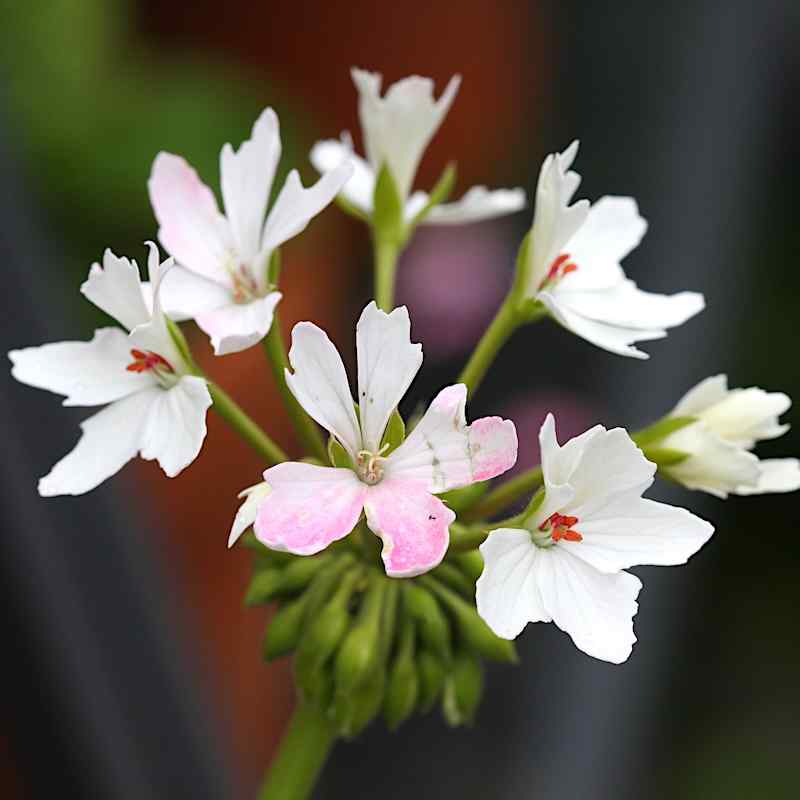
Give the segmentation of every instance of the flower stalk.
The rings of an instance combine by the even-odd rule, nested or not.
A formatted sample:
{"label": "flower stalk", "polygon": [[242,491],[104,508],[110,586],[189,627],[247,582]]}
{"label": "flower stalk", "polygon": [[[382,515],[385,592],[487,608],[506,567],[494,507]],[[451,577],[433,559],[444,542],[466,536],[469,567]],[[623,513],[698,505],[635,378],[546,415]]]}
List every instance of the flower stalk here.
{"label": "flower stalk", "polygon": [[376,239],[374,247],[375,293],[376,302],[379,308],[388,313],[394,308],[394,295],[397,264],[400,252],[400,247],[394,241],[382,239]]}
{"label": "flower stalk", "polygon": [[536,466],[503,483],[484,497],[473,507],[462,514],[463,521],[470,521],[490,518],[523,497],[530,494],[542,484],[542,466]]}

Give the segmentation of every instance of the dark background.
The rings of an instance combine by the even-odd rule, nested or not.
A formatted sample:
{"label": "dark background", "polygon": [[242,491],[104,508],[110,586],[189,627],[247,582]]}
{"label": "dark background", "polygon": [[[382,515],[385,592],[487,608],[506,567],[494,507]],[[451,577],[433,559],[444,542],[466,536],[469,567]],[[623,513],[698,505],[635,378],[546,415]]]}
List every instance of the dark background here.
{"label": "dark background", "polygon": [[[357,128],[351,64],[382,71],[390,82],[413,72],[434,76],[440,89],[454,71],[464,75],[461,93],[423,163],[418,183],[430,186],[448,159],[459,161],[459,194],[474,183],[533,187],[542,157],[580,137],[581,196],[635,195],[651,230],[625,266],[645,290],[703,290],[709,309],[664,340],[647,344],[652,360],[642,363],[606,354],[548,323],[519,332],[502,354],[470,413],[505,413],[519,424],[522,462],[536,462],[535,435],[546,410],[556,410],[563,437],[597,422],[636,428],[664,412],[698,379],[725,370],[732,383],[800,393],[796,330],[799,238],[792,171],[800,156],[794,106],[798,88],[798,10],[795,2],[523,3],[211,2],[64,0],[0,5],[0,251],[4,271],[2,348],[88,337],[97,320],[76,289],[105,246],[144,261],[143,241],[156,233],[144,186],[152,160],[160,148],[184,154],[214,188],[221,143],[242,141],[260,109],[270,103],[281,115],[285,170],[296,165],[311,180],[306,154],[314,140]],[[251,798],[292,705],[289,665],[263,666],[257,652],[267,613],[241,609],[248,555],[224,549],[237,490],[254,482],[262,464],[213,417],[201,458],[171,482],[152,463],[137,463],[87,497],[41,500],[35,482],[75,442],[83,412],[60,408],[55,397],[13,383],[6,371],[2,378],[2,583],[5,629],[0,796],[12,798]],[[716,499],[659,485],[653,494],[687,506],[716,523],[718,534],[685,569],[636,569],[644,580],[633,657],[619,668],[588,659],[552,626],[529,626],[521,640],[522,665],[493,669],[476,729],[450,732],[436,714],[411,722],[390,738],[377,724],[357,743],[340,745],[323,777],[318,797],[404,797],[667,798],[795,798],[798,781],[800,639],[795,621],[800,552],[794,496]],[[530,210],[500,222],[422,232],[403,260],[399,288],[427,354],[409,408],[452,380],[507,287],[515,249],[530,222]],[[371,291],[366,230],[331,209],[285,249],[284,324],[311,318],[327,329],[352,364],[352,324]],[[294,448],[258,350],[214,360],[203,336],[192,339],[203,363],[284,446]],[[765,455],[798,454],[800,439],[794,432],[760,450]]]}

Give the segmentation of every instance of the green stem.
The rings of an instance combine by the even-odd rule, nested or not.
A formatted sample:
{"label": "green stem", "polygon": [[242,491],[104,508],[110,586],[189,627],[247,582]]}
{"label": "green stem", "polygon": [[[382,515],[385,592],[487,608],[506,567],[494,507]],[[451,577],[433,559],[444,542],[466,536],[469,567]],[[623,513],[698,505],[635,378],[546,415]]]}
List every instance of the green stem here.
{"label": "green stem", "polygon": [[376,302],[379,308],[388,313],[392,311],[394,306],[394,291],[397,262],[400,252],[400,247],[391,240],[380,240],[376,238],[374,243],[375,296]]}
{"label": "green stem", "polygon": [[287,460],[286,454],[236,403],[230,396],[215,383],[208,381],[208,388],[212,398],[214,410],[270,464],[276,464]]}
{"label": "green stem", "polygon": [[258,796],[258,800],[305,800],[310,796],[322,768],[331,750],[336,738],[335,726],[322,711],[311,704],[299,700]]}
{"label": "green stem", "polygon": [[503,483],[484,497],[481,501],[462,515],[461,520],[468,521],[483,519],[493,516],[497,513],[525,495],[532,492],[541,485],[543,478],[541,466],[537,466]]}
{"label": "green stem", "polygon": [[304,447],[315,457],[323,463],[328,464],[327,451],[318,428],[299,403],[287,385],[285,371],[289,366],[286,348],[281,328],[279,316],[276,310],[270,330],[263,342],[264,347],[274,379],[293,427]]}

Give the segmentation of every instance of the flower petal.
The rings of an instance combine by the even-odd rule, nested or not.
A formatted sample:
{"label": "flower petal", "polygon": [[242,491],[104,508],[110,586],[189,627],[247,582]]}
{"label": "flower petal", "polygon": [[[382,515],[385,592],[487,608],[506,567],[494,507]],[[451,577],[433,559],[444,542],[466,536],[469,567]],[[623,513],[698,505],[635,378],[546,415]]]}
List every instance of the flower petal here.
{"label": "flower petal", "polygon": [[221,186],[226,215],[240,259],[246,264],[253,265],[260,251],[261,237],[267,205],[276,169],[281,153],[281,144],[278,117],[271,108],[266,108],[261,114],[253,126],[251,138],[243,142],[236,152],[229,143],[223,146],[220,156]]}
{"label": "flower petal", "polygon": [[526,196],[523,188],[489,190],[486,186],[476,186],[469,189],[460,200],[435,206],[423,220],[423,224],[464,224],[514,213],[524,208],[526,204]]}
{"label": "flower petal", "polygon": [[484,569],[476,584],[476,601],[478,613],[497,635],[506,639],[515,639],[529,622],[550,622],[551,618],[544,607],[537,583],[537,573],[540,563],[540,548],[533,544],[529,531],[509,528],[493,530],[480,548],[484,563]]}
{"label": "flower petal", "polygon": [[702,412],[700,416],[703,422],[722,438],[747,449],[753,448],[759,440],[776,438],[782,435],[788,430],[789,426],[780,424],[777,419],[791,407],[791,400],[786,394],[779,392],[767,392],[757,387],[729,390],[727,395]]}
{"label": "flower petal", "polygon": [[87,279],[82,285],[80,290],[92,303],[111,316],[129,330],[149,320],[151,315],[145,303],[138,266],[135,261],[116,256],[110,249],[106,249],[103,256],[103,267],[96,263],[92,265]]}
{"label": "flower petal", "polygon": [[64,406],[89,406],[109,403],[153,385],[156,380],[148,373],[137,373],[126,370],[126,365],[132,362],[128,337],[120,328],[104,328],[96,331],[90,342],[61,342],[11,351],[9,356],[13,364],[12,373],[14,378],[25,384],[57,393],[65,396]]}
{"label": "flower petal", "polygon": [[246,498],[237,512],[229,534],[228,547],[232,547],[244,532],[254,524],[262,501],[272,492],[268,483],[262,482],[246,489],[239,493],[238,498]]}
{"label": "flower petal", "polygon": [[272,491],[263,499],[259,508],[254,527],[257,538],[268,547],[301,555],[309,555],[319,552],[332,543],[348,535],[356,525],[361,514],[367,487],[351,470],[292,462],[280,464],[265,471],[264,478]]}
{"label": "flower petal", "polygon": [[792,458],[784,459],[766,459],[759,462],[761,473],[755,486],[744,485],[736,488],[735,493],[741,495],[748,495],[768,493],[781,493],[795,491],[800,489],[800,461]]}
{"label": "flower petal", "polygon": [[410,320],[406,307],[400,307],[387,314],[372,301],[364,308],[356,327],[356,344],[358,368],[358,397],[361,427],[364,448],[374,453],[378,451],[385,428],[391,415],[406,392],[420,368],[423,358],[421,345],[410,341]]}
{"label": "flower petal", "polygon": [[317,142],[313,147],[310,154],[310,160],[319,173],[325,174],[332,171],[348,160],[353,167],[353,174],[340,191],[340,195],[350,204],[367,215],[372,214],[373,197],[376,178],[371,166],[363,159],[354,153],[349,135],[344,133],[341,140],[326,140]]}
{"label": "flower petal", "polygon": [[199,453],[206,434],[206,413],[212,402],[205,380],[194,376],[185,376],[169,389],[160,389],[154,394],[142,427],[140,450],[142,458],[148,460],[157,459],[166,476],[174,477],[193,461]]}
{"label": "flower petal", "polygon": [[368,527],[383,540],[382,557],[389,577],[412,577],[428,571],[439,564],[445,555],[449,542],[449,527],[456,515],[437,498],[430,494],[422,482],[386,476],[378,485],[369,487],[364,504]]}
{"label": "flower petal", "polygon": [[702,412],[726,397],[728,392],[727,383],[727,377],[724,373],[719,375],[711,376],[703,380],[686,393],[671,412],[669,416],[697,416]]}
{"label": "flower petal", "polygon": [[286,371],[286,378],[289,388],[309,415],[338,439],[355,460],[361,448],[361,434],[344,366],[338,352],[325,333],[311,322],[300,322],[293,327],[289,360],[294,373]]}
{"label": "flower petal", "polygon": [[229,303],[217,309],[198,314],[196,320],[199,327],[210,336],[215,354],[219,356],[244,350],[256,344],[266,336],[273,322],[275,308],[282,297],[280,292],[272,292],[264,297],[242,304]]}
{"label": "flower petal", "polygon": [[[204,313],[213,311],[233,303],[231,290],[226,286],[197,274],[176,264],[165,275],[160,288],[161,305],[169,317],[176,321],[192,319]],[[152,291],[151,284],[142,284],[145,294]],[[152,307],[152,297],[149,305]]]}
{"label": "flower petal", "polygon": [[517,437],[513,422],[496,417],[481,418],[467,427],[465,415],[467,389],[462,383],[441,390],[422,418],[405,441],[388,458],[385,465],[385,474],[422,482],[430,493],[438,493],[494,477],[510,469],[517,460]]}
{"label": "flower petal", "polygon": [[166,250],[183,266],[213,280],[224,280],[227,274],[226,265],[230,261],[233,250],[233,243],[228,222],[220,213],[213,194],[184,159],[172,154],[160,152],[154,161],[148,186],[152,207],[160,226],[158,234],[159,240]]}

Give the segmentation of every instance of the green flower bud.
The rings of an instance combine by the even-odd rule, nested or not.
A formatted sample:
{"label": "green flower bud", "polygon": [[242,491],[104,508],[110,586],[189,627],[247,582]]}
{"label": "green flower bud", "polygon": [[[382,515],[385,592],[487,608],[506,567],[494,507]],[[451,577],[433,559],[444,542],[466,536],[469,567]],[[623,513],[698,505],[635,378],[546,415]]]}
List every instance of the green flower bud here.
{"label": "green flower bud", "polygon": [[479,550],[475,549],[461,553],[455,554],[452,559],[465,574],[469,577],[473,584],[473,594],[474,592],[474,584],[483,572],[484,565],[483,558]]}
{"label": "green flower bud", "polygon": [[489,487],[490,481],[482,481],[460,488],[448,491],[438,496],[444,502],[456,513],[460,514],[475,505],[486,493]]}
{"label": "green flower bud", "polygon": [[419,681],[414,658],[415,642],[415,627],[413,618],[406,616],[402,622],[397,651],[391,666],[383,702],[384,718],[390,730],[394,730],[412,714],[417,702],[419,686]]}
{"label": "green flower bud", "polygon": [[257,554],[257,563],[272,566],[283,566],[298,558],[287,552],[274,550],[267,547],[257,539],[252,530],[249,530],[241,536],[237,544],[239,544],[253,551]]}
{"label": "green flower bud", "polygon": [[295,648],[300,638],[303,627],[303,621],[308,601],[308,594],[303,594],[298,598],[288,603],[279,609],[273,617],[268,627],[263,645],[263,657],[268,661],[287,655]]}
{"label": "green flower bud", "polygon": [[473,654],[466,651],[460,651],[455,656],[450,674],[446,678],[444,689],[442,706],[445,719],[449,725],[454,726],[472,723],[480,701],[483,689],[483,670],[480,660]]}
{"label": "green flower bud", "polygon": [[319,556],[301,556],[296,558],[286,566],[283,572],[279,592],[288,595],[300,592],[306,588],[317,573],[331,558],[327,555]]}
{"label": "green flower bud", "polygon": [[340,735],[346,738],[352,738],[360,734],[379,712],[383,701],[385,686],[385,675],[383,670],[374,670],[365,682],[351,693],[345,695],[335,694],[332,712],[333,718],[339,727]]}
{"label": "green flower bud", "polygon": [[451,655],[451,644],[450,627],[447,619],[435,598],[427,591],[415,582],[404,581],[402,586],[403,590],[403,602],[405,613],[409,614],[416,622],[421,641],[445,663],[449,662]]}
{"label": "green flower bud", "polygon": [[446,676],[446,670],[441,660],[429,650],[421,649],[417,655],[416,662],[419,683],[418,706],[421,712],[426,713],[432,708],[442,691]]}
{"label": "green flower bud", "polygon": [[397,185],[388,164],[384,163],[379,170],[374,189],[373,196],[372,231],[374,239],[378,242],[385,243],[398,247],[403,243],[406,233],[403,203],[398,190]]}
{"label": "green flower bud", "polygon": [[313,621],[336,589],[343,574],[354,562],[353,556],[348,553],[343,553],[328,561],[314,575],[304,595],[308,597],[305,622]]}
{"label": "green flower bud", "polygon": [[283,574],[282,570],[274,567],[268,567],[256,572],[251,581],[246,594],[244,602],[246,606],[255,606],[267,603],[276,595],[281,585]]}
{"label": "green flower bud", "polygon": [[474,600],[476,588],[474,583],[461,571],[453,564],[444,562],[430,572],[431,575],[452,589],[470,600]]}

